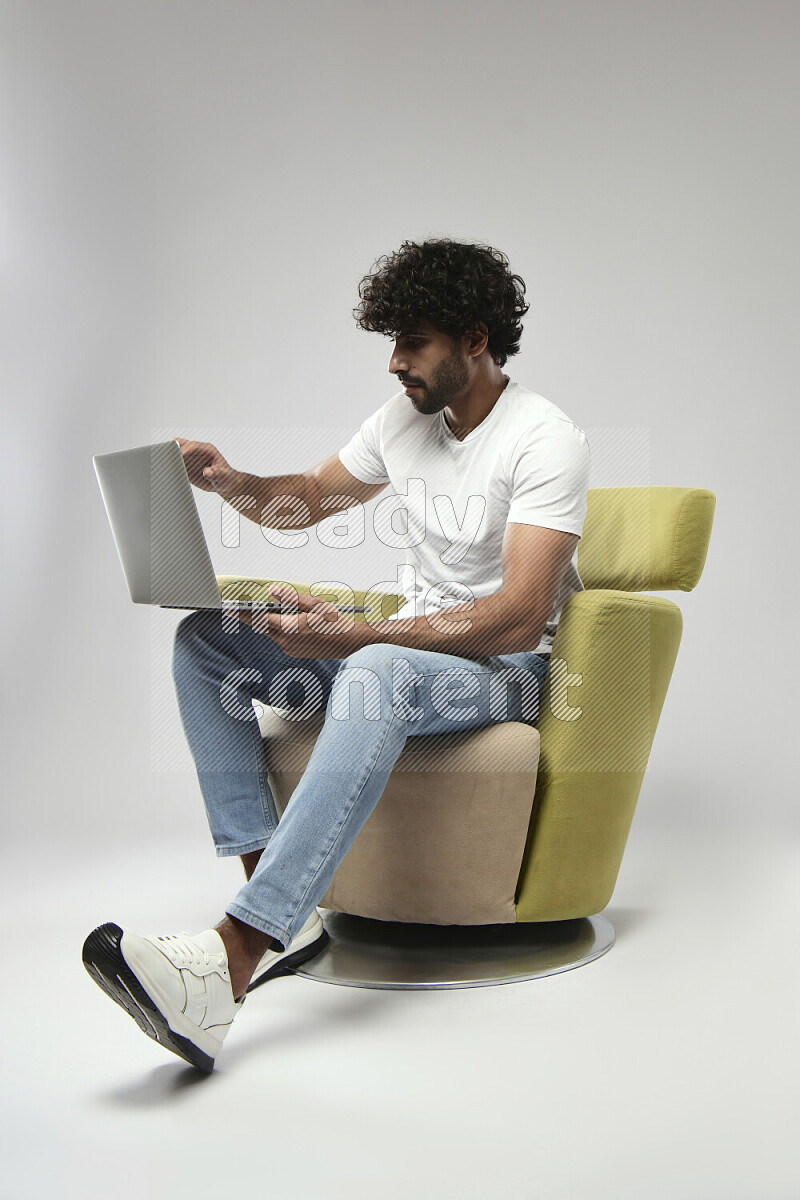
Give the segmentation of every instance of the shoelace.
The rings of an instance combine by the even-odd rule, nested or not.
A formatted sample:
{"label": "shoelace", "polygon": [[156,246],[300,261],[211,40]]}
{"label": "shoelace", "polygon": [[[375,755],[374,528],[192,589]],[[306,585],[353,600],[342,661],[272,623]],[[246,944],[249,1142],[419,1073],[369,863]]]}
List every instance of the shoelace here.
{"label": "shoelace", "polygon": [[156,940],[160,943],[160,947],[176,967],[189,967],[193,966],[208,967],[211,963],[211,956],[209,951],[193,940],[188,933],[181,934],[157,936]]}

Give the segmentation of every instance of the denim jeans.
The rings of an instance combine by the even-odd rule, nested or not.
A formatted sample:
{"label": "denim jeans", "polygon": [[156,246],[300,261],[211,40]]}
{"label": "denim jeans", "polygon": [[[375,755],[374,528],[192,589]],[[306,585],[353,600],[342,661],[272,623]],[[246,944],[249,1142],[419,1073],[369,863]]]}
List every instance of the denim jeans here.
{"label": "denim jeans", "polygon": [[[182,720],[196,768],[217,855],[238,855],[264,848],[256,869],[226,910],[229,914],[266,933],[286,947],[323,897],[336,869],[378,801],[408,736],[457,732],[511,720],[538,723],[540,691],[550,659],[528,652],[473,659],[382,643],[365,646],[344,659],[290,658],[272,638],[220,613],[196,612],[180,623],[175,638],[173,672]],[[325,708],[325,721],[304,773],[280,821],[268,782],[267,761],[253,699],[285,711],[285,720],[301,720]]]}

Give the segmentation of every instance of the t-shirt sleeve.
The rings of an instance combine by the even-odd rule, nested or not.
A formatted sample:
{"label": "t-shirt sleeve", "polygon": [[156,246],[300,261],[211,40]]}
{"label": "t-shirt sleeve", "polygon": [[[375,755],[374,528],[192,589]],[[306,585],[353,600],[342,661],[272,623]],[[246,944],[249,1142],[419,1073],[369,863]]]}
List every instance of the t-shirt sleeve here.
{"label": "t-shirt sleeve", "polygon": [[514,449],[511,461],[511,498],[507,521],[529,524],[581,535],[587,508],[587,494],[590,466],[590,453],[588,440],[584,432],[570,422],[562,421],[535,428],[522,435]]}
{"label": "t-shirt sleeve", "polygon": [[384,483],[389,481],[382,451],[382,433],[383,409],[380,409],[363,422],[360,428],[338,453],[340,460],[346,469],[356,478],[365,483]]}

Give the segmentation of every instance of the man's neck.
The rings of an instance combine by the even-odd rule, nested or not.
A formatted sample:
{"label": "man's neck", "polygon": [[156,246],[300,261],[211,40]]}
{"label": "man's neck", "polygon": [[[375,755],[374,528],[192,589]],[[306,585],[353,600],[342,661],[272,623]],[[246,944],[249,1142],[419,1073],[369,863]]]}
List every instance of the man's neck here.
{"label": "man's neck", "polygon": [[491,377],[481,381],[468,392],[465,396],[443,410],[445,419],[449,427],[458,440],[462,440],[478,426],[490,414],[509,381],[497,366]]}

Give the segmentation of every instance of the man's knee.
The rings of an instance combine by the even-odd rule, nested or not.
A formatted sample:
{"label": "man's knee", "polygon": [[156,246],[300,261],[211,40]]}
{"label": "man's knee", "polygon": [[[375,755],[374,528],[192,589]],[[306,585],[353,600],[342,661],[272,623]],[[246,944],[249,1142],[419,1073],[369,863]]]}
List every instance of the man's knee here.
{"label": "man's knee", "polygon": [[223,622],[223,615],[221,611],[197,610],[184,617],[175,629],[172,657],[172,673],[176,683],[180,676],[211,656],[215,662],[220,655],[238,660],[236,653],[236,641]]}
{"label": "man's knee", "polygon": [[175,630],[173,645],[173,670],[202,637],[207,628],[205,619],[209,614],[199,611],[195,611],[182,619]]}
{"label": "man's knee", "polygon": [[176,639],[195,636],[199,632],[206,632],[210,627],[212,622],[219,620],[217,613],[204,610],[197,610],[190,613],[181,620],[176,628]]}
{"label": "man's knee", "polygon": [[215,612],[209,612],[205,610],[197,610],[182,619],[176,628],[174,638],[174,649],[176,653],[182,653],[190,649],[200,641],[206,641],[214,629],[219,626],[219,615]]}
{"label": "man's knee", "polygon": [[349,667],[365,668],[374,671],[379,674],[386,674],[391,679],[393,661],[403,656],[403,648],[394,644],[384,643],[372,643],[360,648],[343,660],[342,669]]}
{"label": "man's knee", "polygon": [[357,711],[370,720],[378,720],[384,705],[391,707],[391,693],[395,660],[402,652],[402,648],[391,644],[375,643],[360,648],[342,661],[333,683],[329,707],[330,715],[336,720],[348,719],[353,713],[352,698],[354,691],[360,698],[357,704]]}

